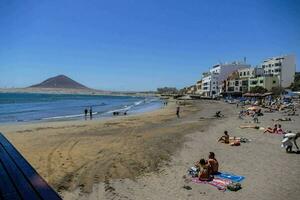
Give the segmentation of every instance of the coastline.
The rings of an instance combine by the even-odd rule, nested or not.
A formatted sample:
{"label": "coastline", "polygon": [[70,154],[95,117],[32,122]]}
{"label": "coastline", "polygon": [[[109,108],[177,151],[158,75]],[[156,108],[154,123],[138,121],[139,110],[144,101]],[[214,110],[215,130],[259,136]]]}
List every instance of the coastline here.
{"label": "coastline", "polygon": [[[92,120],[107,119],[105,118],[118,117],[112,113],[117,112],[121,115],[133,115],[141,113],[153,111],[162,107],[162,101],[158,97],[152,96],[143,97],[141,96],[120,96],[110,95],[66,94],[46,94],[24,93],[3,93],[2,96],[0,92],[0,124],[4,125],[15,124],[34,123],[56,121],[90,120],[90,115],[85,115],[83,110],[92,108],[93,112]],[[46,99],[51,99],[48,101],[44,100]]]}
{"label": "coastline", "polygon": [[[200,100],[202,101],[189,101],[186,106],[182,106],[182,114],[179,120],[175,115],[176,104],[172,101],[166,108],[133,116],[120,117],[101,121],[85,121],[51,122],[8,127],[0,126],[0,129],[41,175],[66,199],[167,199],[241,199],[297,199],[300,194],[296,187],[300,173],[298,165],[299,161],[299,156],[295,154],[286,154],[280,147],[281,135],[263,134],[260,130],[248,129],[239,129],[239,124],[248,122],[238,120],[237,115],[239,111],[234,105],[226,104],[222,102]],[[220,163],[220,170],[246,176],[242,190],[236,193],[230,192],[223,193],[208,185],[196,185],[185,181],[186,170],[202,157],[207,157],[208,151],[214,151]],[[227,129],[230,135],[250,138],[251,142],[237,147],[233,147],[215,142],[222,133]],[[281,117],[282,113],[265,114],[259,126],[270,126],[274,123],[270,119]],[[282,122],[284,129],[299,130],[300,119],[294,118],[295,122]],[[210,118],[219,109],[226,117],[220,120]],[[192,187],[191,191],[181,188],[187,184]],[[289,173],[283,173],[281,169],[285,169]],[[279,186],[283,190],[278,190]]]}

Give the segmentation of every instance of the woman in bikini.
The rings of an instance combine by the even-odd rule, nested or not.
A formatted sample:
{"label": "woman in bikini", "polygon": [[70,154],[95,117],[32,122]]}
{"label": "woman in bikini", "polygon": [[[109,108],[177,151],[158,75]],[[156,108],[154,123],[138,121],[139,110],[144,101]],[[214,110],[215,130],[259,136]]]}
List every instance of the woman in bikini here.
{"label": "woman in bikini", "polygon": [[212,168],[210,164],[205,161],[205,159],[201,159],[199,163],[200,167],[199,176],[198,174],[199,180],[204,181],[211,181],[213,179],[212,172]]}
{"label": "woman in bikini", "polygon": [[268,132],[269,133],[277,133],[277,123],[276,125],[275,123],[274,128],[268,127],[264,132],[264,133]]}

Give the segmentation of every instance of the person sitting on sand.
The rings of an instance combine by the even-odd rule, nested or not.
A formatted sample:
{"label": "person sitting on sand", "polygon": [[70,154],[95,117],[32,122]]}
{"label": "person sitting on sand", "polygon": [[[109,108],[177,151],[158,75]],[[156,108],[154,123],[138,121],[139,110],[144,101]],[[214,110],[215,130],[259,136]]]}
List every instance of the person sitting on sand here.
{"label": "person sitting on sand", "polygon": [[221,111],[217,111],[215,115],[215,117],[220,118],[224,116],[224,115],[221,114]]}
{"label": "person sitting on sand", "polygon": [[280,124],[279,123],[276,133],[279,134],[285,134],[285,130],[284,132],[283,130]]}
{"label": "person sitting on sand", "polygon": [[221,143],[229,144],[229,136],[227,131],[224,131],[224,135],[219,138],[218,142],[223,142]]}
{"label": "person sitting on sand", "polygon": [[218,173],[219,164],[216,158],[215,159],[215,155],[214,152],[209,152],[209,155],[208,159],[209,157],[208,161],[208,165],[209,163],[212,169],[212,174],[214,174]]}
{"label": "person sitting on sand", "polygon": [[275,128],[269,127],[264,131],[264,133],[268,132],[269,133],[277,133],[277,127],[278,129],[277,124],[275,124],[274,127]]}
{"label": "person sitting on sand", "polygon": [[212,173],[211,175],[212,170],[211,165],[208,163],[206,163],[205,159],[201,159],[199,163],[200,167],[199,176],[198,174],[199,180],[204,181],[211,181],[213,178]]}

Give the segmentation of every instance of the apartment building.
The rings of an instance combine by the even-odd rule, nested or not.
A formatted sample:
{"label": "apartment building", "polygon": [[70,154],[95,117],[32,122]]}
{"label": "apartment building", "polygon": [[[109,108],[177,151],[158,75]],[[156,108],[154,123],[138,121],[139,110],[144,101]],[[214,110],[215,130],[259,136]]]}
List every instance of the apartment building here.
{"label": "apartment building", "polygon": [[294,82],[294,78],[296,70],[296,59],[294,55],[286,55],[284,56],[280,56],[269,58],[263,61],[261,64],[262,69],[264,69],[264,74],[268,76],[271,75],[278,77],[279,81],[279,86],[284,87],[284,88],[288,87]]}
{"label": "apartment building", "polygon": [[280,86],[280,78],[279,80],[278,76],[274,76],[270,75],[271,76],[265,76],[249,78],[249,82],[248,91],[251,91],[251,89],[257,86],[260,86],[270,91],[273,89],[271,88],[275,88]]}

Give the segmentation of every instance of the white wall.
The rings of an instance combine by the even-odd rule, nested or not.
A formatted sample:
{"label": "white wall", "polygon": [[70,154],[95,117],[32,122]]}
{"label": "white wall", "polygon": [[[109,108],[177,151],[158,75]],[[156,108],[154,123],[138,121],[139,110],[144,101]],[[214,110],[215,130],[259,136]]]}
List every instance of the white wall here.
{"label": "white wall", "polygon": [[296,59],[294,55],[287,55],[289,56],[284,56],[284,57],[281,68],[281,78],[280,76],[281,86],[284,87],[288,87],[294,82],[294,78],[296,70]]}

